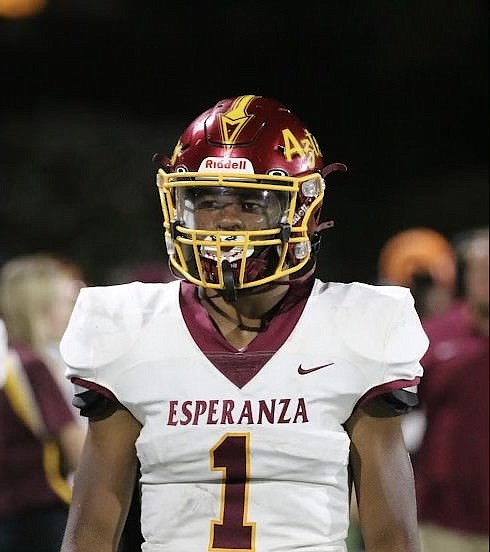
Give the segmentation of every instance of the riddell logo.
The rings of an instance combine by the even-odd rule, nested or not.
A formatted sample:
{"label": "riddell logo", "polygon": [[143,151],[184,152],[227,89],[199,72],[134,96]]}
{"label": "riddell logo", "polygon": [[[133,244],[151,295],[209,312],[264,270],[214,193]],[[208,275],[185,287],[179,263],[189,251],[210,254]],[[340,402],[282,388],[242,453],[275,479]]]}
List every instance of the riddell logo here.
{"label": "riddell logo", "polygon": [[229,172],[253,174],[254,172],[252,163],[246,158],[233,158],[211,157],[207,157],[200,163],[199,172]]}

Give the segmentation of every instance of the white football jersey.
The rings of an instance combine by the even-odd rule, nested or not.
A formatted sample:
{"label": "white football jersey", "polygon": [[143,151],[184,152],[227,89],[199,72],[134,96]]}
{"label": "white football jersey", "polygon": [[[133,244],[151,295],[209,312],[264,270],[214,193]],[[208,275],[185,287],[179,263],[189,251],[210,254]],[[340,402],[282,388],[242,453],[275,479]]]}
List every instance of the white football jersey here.
{"label": "white football jersey", "polygon": [[[143,552],[344,552],[349,518],[348,483],[349,437],[342,426],[358,403],[375,394],[416,385],[423,372],[419,362],[428,345],[408,288],[316,282],[296,322],[275,345],[274,341],[285,326],[279,319],[244,350],[235,350],[220,337],[201,306],[185,318],[179,289],[188,283],[148,284],[137,283],[82,289],[60,348],[71,378],[80,378],[109,390],[141,423],[142,429],[136,445],[141,467]],[[246,363],[256,364],[253,373],[247,373]]]}

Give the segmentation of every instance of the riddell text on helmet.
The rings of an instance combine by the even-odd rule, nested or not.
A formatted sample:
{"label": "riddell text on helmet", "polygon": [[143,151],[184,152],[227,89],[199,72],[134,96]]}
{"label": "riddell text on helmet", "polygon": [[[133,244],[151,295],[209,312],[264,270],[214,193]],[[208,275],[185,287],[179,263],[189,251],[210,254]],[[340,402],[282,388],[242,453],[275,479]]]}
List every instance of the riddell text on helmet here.
{"label": "riddell text on helmet", "polygon": [[254,169],[252,163],[247,158],[233,158],[211,157],[207,157],[200,163],[199,172],[213,172],[223,170],[231,172],[254,174]]}

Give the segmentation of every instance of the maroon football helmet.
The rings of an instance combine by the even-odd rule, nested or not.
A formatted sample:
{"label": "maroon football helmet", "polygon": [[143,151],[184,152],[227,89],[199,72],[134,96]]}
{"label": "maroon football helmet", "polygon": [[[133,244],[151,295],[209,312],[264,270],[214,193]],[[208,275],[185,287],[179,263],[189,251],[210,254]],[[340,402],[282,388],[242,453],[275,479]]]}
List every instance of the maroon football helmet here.
{"label": "maroon football helmet", "polygon": [[259,96],[245,95],[220,101],[193,121],[180,137],[171,158],[155,155],[160,165],[157,178],[164,218],[165,238],[171,266],[177,275],[203,287],[225,290],[247,289],[287,277],[307,266],[312,254],[312,237],[322,228],[319,217],[325,186],[323,177],[335,170],[346,171],[345,165],[336,163],[326,166],[317,141],[300,120],[279,102]]}

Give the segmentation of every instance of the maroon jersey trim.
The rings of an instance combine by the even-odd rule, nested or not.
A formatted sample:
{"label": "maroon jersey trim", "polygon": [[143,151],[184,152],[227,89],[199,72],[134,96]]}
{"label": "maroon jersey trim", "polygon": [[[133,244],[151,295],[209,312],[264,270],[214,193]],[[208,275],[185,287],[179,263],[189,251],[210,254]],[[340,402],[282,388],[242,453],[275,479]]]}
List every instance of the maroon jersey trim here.
{"label": "maroon jersey trim", "polygon": [[115,395],[110,391],[106,388],[96,383],[89,381],[83,379],[78,377],[72,377],[71,380],[73,384],[80,386],[89,390],[95,391],[108,399],[117,403],[119,402]]}
{"label": "maroon jersey trim", "polygon": [[369,390],[361,397],[357,403],[355,408],[363,406],[375,398],[386,393],[419,385],[420,377],[417,377],[412,380],[396,380],[382,384],[378,386],[374,387]]}
{"label": "maroon jersey trim", "polygon": [[263,367],[284,343],[291,333],[299,320],[307,302],[314,282],[312,278],[304,282],[291,285],[280,306],[278,311],[264,330],[260,332],[246,348],[239,350],[234,347],[223,337],[210,318],[206,310],[201,304],[198,297],[198,288],[187,282],[181,282],[180,293],[180,304],[184,320],[193,339],[211,363],[226,377],[240,389],[247,384]]}

